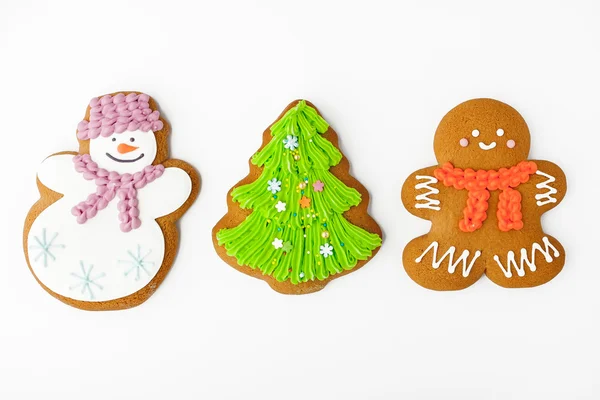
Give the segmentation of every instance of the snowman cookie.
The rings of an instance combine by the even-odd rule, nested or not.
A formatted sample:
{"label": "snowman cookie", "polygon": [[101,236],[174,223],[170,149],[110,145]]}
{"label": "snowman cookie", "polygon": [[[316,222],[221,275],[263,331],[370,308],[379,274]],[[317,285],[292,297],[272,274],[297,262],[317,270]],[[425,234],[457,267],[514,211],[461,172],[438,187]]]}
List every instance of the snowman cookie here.
{"label": "snowman cookie", "polygon": [[409,212],[432,223],[431,230],[425,235],[412,240],[406,247],[403,254],[403,264],[410,277],[424,287],[436,290],[455,290],[467,288],[484,274],[495,283],[504,287],[532,287],[548,282],[560,272],[565,262],[565,250],[557,239],[542,230],[541,215],[558,205],[566,195],[566,176],[558,166],[548,161],[528,160],[530,145],[530,133],[525,121],[516,110],[504,103],[491,99],[475,99],[462,103],[453,109],[442,119],[435,134],[434,149],[438,165],[420,169],[409,176],[402,188],[402,201]]}
{"label": "snowman cookie", "polygon": [[154,101],[148,95],[135,92],[121,92],[92,99],[84,119],[78,126],[79,153],[65,152],[52,155],[42,162],[37,175],[37,182],[41,197],[27,215],[24,232],[24,251],[30,269],[41,286],[53,296],[72,306],[89,310],[108,310],[129,308],[140,304],[149,298],[162,282],[173,263],[178,243],[178,232],[175,223],[191,205],[197,196],[199,188],[199,178],[193,167],[182,161],[168,158],[168,143],[169,125],[161,116]]}

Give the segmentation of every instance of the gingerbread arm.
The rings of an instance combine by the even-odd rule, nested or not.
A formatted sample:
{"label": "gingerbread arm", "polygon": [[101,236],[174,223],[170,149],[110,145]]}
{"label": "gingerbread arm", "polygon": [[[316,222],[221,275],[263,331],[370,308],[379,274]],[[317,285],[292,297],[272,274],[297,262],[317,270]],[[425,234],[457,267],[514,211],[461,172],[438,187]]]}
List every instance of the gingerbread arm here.
{"label": "gingerbread arm", "polygon": [[560,203],[566,194],[567,184],[565,175],[561,168],[549,161],[541,161],[535,160],[538,168],[536,172],[531,178],[531,183],[535,185],[536,190],[534,191],[535,195],[536,205],[540,208],[542,213],[552,209]]}
{"label": "gingerbread arm", "polygon": [[443,206],[439,200],[440,187],[438,182],[433,173],[437,166],[432,166],[413,172],[406,180],[403,185],[401,197],[405,208],[412,214],[420,218],[430,220],[432,216],[440,211]]}

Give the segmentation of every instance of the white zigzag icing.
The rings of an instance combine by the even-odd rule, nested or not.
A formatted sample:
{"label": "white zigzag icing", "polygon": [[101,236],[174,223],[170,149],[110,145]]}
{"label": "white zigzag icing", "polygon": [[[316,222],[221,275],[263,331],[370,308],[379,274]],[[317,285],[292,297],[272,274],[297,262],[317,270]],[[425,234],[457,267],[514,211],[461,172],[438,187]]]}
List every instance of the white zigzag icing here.
{"label": "white zigzag icing", "polygon": [[532,272],[535,272],[537,268],[535,261],[536,251],[540,252],[548,263],[554,261],[550,253],[551,248],[553,251],[554,257],[558,257],[560,254],[556,247],[552,245],[547,237],[543,237],[542,241],[544,245],[544,249],[542,249],[541,245],[536,242],[533,243],[531,250],[531,255],[529,259],[526,248],[521,248],[520,261],[518,266],[515,258],[515,254],[513,251],[509,251],[507,255],[506,267],[503,266],[498,256],[494,255],[494,259],[502,270],[507,279],[512,277],[511,266],[517,273],[517,275],[521,277],[525,275],[525,265],[527,265]]}
{"label": "white zigzag icing", "polygon": [[427,176],[417,175],[416,178],[418,180],[426,180],[425,182],[419,183],[415,185],[415,190],[428,189],[428,192],[421,194],[417,195],[416,198],[415,208],[427,208],[435,210],[440,210],[440,201],[436,199],[432,199],[427,196],[435,194],[439,194],[439,189],[429,186],[429,184],[434,184],[438,182],[436,178],[431,176]]}
{"label": "white zigzag icing", "polygon": [[[543,176],[547,178],[547,180],[536,185],[536,188],[541,189],[545,189],[546,192],[535,195],[535,199],[538,200],[537,203],[538,206],[542,206],[551,203],[556,203],[557,199],[552,196],[558,192],[556,188],[549,185],[557,180],[552,176],[543,172],[538,170],[535,174]],[[544,199],[543,202],[539,200]]]}
{"label": "white zigzag icing", "polygon": [[463,271],[462,272],[463,277],[468,277],[469,274],[477,258],[481,255],[481,251],[477,250],[474,255],[469,264],[467,266],[467,261],[470,254],[469,250],[464,250],[460,256],[454,261],[454,255],[456,250],[456,246],[451,246],[442,256],[439,260],[437,257],[439,243],[437,241],[433,241],[427,248],[415,261],[419,264],[425,255],[433,248],[433,255],[432,266],[435,270],[439,267],[446,257],[448,257],[448,272],[452,275],[455,271],[457,266],[462,262]]}

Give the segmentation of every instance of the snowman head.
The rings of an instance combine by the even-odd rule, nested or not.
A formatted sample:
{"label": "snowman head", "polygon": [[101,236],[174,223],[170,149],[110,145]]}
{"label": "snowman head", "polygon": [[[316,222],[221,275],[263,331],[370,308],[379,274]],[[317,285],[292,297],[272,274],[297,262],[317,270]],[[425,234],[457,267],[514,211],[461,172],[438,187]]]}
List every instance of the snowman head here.
{"label": "snowman head", "polygon": [[460,104],[446,114],[437,128],[434,141],[434,149],[437,160],[441,165],[449,161],[457,168],[488,169],[496,169],[513,166],[526,159],[529,153],[530,145],[530,134],[526,123],[522,116],[512,107],[499,101],[491,99],[473,99]]}
{"label": "snowman head", "polygon": [[150,130],[146,132],[139,130],[134,131],[127,131],[120,134],[114,134],[109,137],[100,136],[90,141],[89,148],[89,153],[92,158],[100,167],[110,171],[114,171],[120,174],[127,173],[135,173],[152,164],[157,152],[157,144],[154,132]]}
{"label": "snowman head", "polygon": [[91,157],[101,168],[119,173],[135,173],[154,163],[158,150],[158,143],[154,133],[162,129],[164,125],[157,110],[151,110],[149,102],[149,95],[134,93],[120,93],[113,95],[107,95],[100,98],[95,98],[90,102],[89,119],[79,123],[77,135],[80,140],[88,143],[88,150]]}

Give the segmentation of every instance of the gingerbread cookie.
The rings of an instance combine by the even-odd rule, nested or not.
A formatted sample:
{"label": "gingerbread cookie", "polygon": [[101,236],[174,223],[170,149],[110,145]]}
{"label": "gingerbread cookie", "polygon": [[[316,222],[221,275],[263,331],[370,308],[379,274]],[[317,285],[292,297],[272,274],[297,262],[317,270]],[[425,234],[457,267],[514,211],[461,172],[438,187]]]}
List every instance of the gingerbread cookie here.
{"label": "gingerbread cookie", "polygon": [[91,99],[84,120],[79,123],[76,136],[79,142],[79,152],[64,152],[53,155],[44,160],[38,171],[37,182],[41,197],[32,207],[26,218],[24,232],[24,251],[30,270],[43,288],[59,300],[78,308],[90,310],[109,310],[129,308],[140,304],[150,297],[164,279],[174,260],[178,243],[178,232],[175,223],[191,205],[197,196],[199,188],[199,178],[193,167],[182,161],[168,158],[168,143],[169,125],[160,114],[156,103],[148,95],[135,92],[122,92]]}
{"label": "gingerbread cookie", "polygon": [[424,287],[436,290],[455,290],[467,288],[485,274],[495,283],[504,287],[532,287],[548,282],[560,272],[565,262],[565,251],[559,241],[542,230],[541,215],[559,204],[566,193],[566,179],[562,170],[550,161],[527,160],[530,147],[530,132],[522,116],[512,107],[493,99],[476,99],[462,103],[453,109],[442,119],[435,134],[434,149],[438,165],[418,170],[409,176],[402,189],[402,201],[409,212],[432,223],[430,232],[413,240],[406,246],[403,255],[404,267],[411,278]]}
{"label": "gingerbread cookie", "polygon": [[230,265],[242,272],[264,280],[276,291],[288,294],[303,294],[320,290],[331,280],[356,270],[365,264],[378,250],[381,244],[381,229],[367,213],[369,195],[365,188],[349,174],[349,163],[339,150],[337,135],[310,102],[301,100],[292,102],[279,117],[263,134],[263,144],[250,161],[250,174],[232,188],[228,195],[228,212],[213,229],[213,242],[218,255]]}

